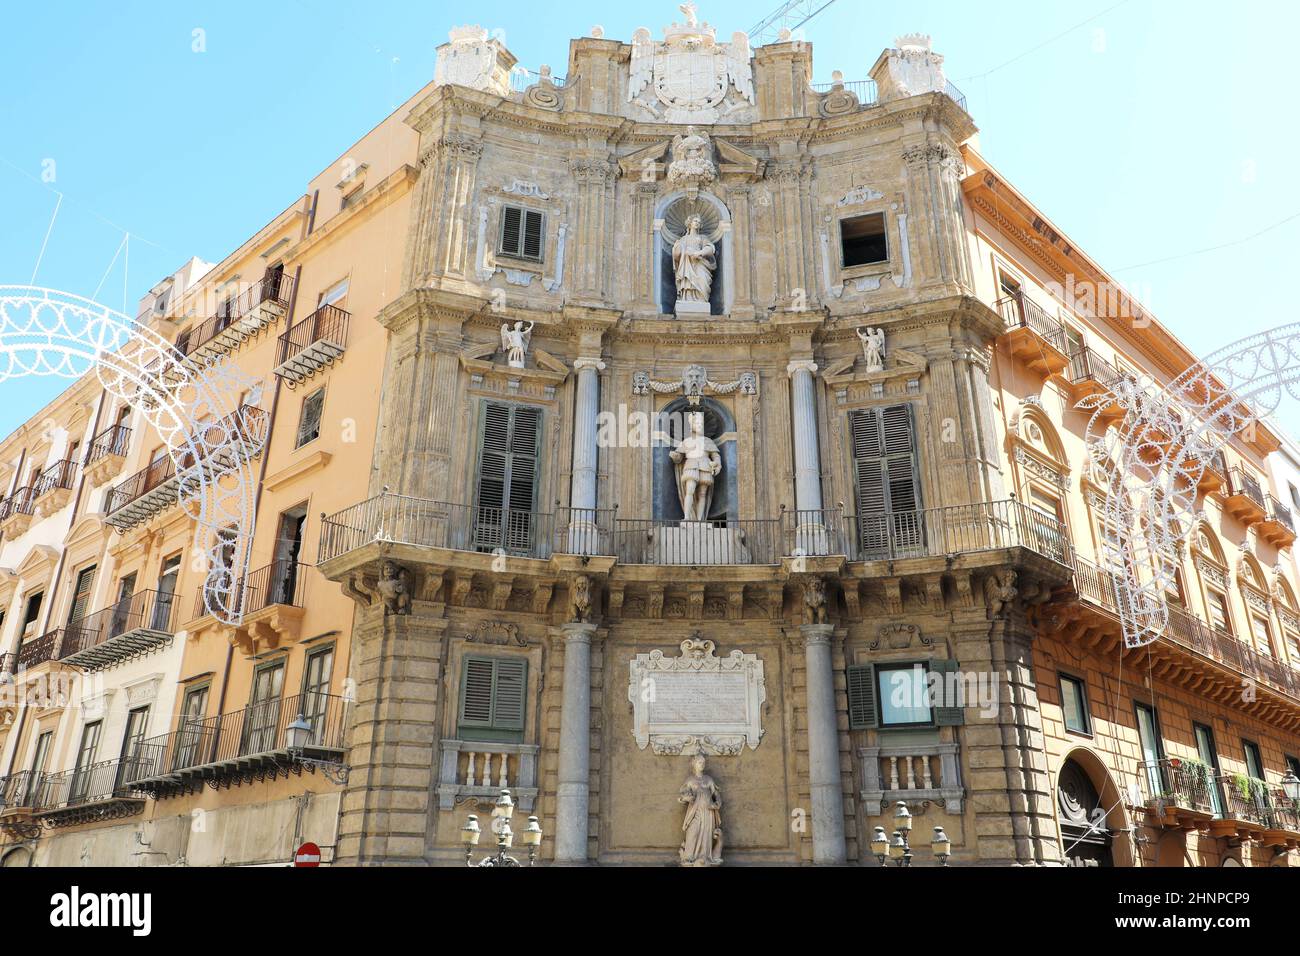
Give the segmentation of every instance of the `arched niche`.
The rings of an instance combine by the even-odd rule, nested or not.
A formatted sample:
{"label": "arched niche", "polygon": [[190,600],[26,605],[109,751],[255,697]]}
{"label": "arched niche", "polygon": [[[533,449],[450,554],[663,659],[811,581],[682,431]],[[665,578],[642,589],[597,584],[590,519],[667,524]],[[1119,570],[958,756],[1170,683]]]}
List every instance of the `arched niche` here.
{"label": "arched niche", "polygon": [[716,262],[710,300],[710,315],[724,315],[730,313],[734,299],[734,249],[731,214],[725,203],[711,193],[701,192],[693,196],[684,191],[678,191],[662,198],[656,205],[654,219],[654,286],[660,311],[665,314],[673,314],[676,301],[676,288],[672,263],[672,247],[676,237],[684,232],[686,219],[693,214],[699,214],[704,222],[700,232],[709,236],[716,235]]}
{"label": "arched niche", "polygon": [[704,413],[704,432],[718,447],[722,461],[722,472],[715,480],[714,493],[708,517],[710,521],[725,522],[738,520],[738,485],[737,476],[738,456],[734,416],[726,406],[710,398],[701,398],[698,406],[691,405],[686,397],[671,401],[656,413],[654,427],[652,500],[654,520],[681,521],[684,517],[677,489],[675,467],[669,455],[675,444],[683,437],[687,412],[698,411]]}

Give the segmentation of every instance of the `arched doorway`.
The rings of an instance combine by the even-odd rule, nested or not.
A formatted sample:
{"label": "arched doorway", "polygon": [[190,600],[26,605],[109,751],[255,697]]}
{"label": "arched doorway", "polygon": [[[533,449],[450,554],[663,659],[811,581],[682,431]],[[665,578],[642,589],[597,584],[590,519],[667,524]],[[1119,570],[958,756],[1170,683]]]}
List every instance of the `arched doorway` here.
{"label": "arched doorway", "polygon": [[1081,765],[1073,759],[1067,759],[1059,772],[1056,793],[1058,811],[1066,865],[1085,867],[1110,867],[1114,865],[1111,833],[1107,821],[1107,809],[1103,804],[1097,789]]}
{"label": "arched doorway", "polygon": [[0,868],[17,868],[28,867],[32,865],[32,855],[30,850],[24,847],[18,847],[4,854],[0,859]]}

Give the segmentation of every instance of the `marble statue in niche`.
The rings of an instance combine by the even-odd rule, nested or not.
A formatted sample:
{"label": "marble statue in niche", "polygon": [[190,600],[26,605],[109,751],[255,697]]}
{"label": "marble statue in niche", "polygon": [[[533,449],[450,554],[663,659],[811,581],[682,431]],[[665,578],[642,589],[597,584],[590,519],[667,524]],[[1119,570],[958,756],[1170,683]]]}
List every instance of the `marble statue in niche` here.
{"label": "marble statue in niche", "polygon": [[691,772],[679,792],[678,802],[686,806],[682,827],[683,841],[679,851],[679,859],[682,866],[697,867],[719,866],[722,862],[721,794],[713,778],[705,772],[707,762],[701,753],[691,758]]}
{"label": "marble statue in niche", "polygon": [[669,453],[675,468],[679,496],[685,522],[703,521],[708,519],[713,496],[715,479],[722,469],[722,459],[718,446],[704,434],[704,415],[700,412],[691,412],[686,415],[688,432]]}
{"label": "marble statue in niche", "polygon": [[677,297],[677,311],[702,312],[708,315],[714,275],[717,265],[715,244],[707,237],[701,234],[702,220],[699,215],[691,215],[686,222],[686,233],[675,241],[672,248],[672,258]]}
{"label": "marble statue in niche", "polygon": [[516,321],[512,328],[509,323],[503,323],[500,330],[501,338],[501,351],[506,354],[509,367],[514,368],[524,368],[527,350],[529,345],[534,324],[530,321],[525,329],[523,321]]}

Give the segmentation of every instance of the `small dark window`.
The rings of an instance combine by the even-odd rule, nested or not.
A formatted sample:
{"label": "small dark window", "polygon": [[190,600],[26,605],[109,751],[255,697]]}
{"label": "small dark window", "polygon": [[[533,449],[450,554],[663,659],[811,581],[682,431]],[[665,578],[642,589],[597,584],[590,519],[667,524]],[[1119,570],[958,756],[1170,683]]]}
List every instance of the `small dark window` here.
{"label": "small dark window", "polygon": [[888,262],[888,248],[886,232],[885,213],[873,213],[840,220],[840,234],[843,266],[847,268],[861,265]]}
{"label": "small dark window", "polygon": [[43,599],[43,592],[36,592],[27,598],[23,622],[23,627],[24,631],[36,622],[39,616]]}
{"label": "small dark window", "polygon": [[346,210],[352,206],[360,199],[363,192],[363,187],[359,186],[343,196],[341,202],[340,211]]}
{"label": "small dark window", "polygon": [[319,437],[324,397],[324,388],[320,388],[303,399],[295,447],[298,448]]}
{"label": "small dark window", "polygon": [[541,262],[542,258],[542,244],[544,217],[543,213],[514,206],[505,206],[502,212],[500,240],[498,251],[503,256]]}
{"label": "small dark window", "polygon": [[1085,682],[1077,678],[1060,673],[1059,678],[1063,719],[1066,729],[1076,733],[1091,734],[1087,697],[1087,690]]}

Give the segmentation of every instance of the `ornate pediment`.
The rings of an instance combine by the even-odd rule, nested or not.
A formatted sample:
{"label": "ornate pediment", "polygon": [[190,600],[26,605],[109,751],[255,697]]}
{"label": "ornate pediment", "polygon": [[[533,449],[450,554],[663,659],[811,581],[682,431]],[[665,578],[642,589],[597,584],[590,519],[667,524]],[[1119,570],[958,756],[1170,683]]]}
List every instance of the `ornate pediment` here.
{"label": "ornate pediment", "polygon": [[714,27],[697,19],[695,3],[680,5],[686,16],[685,23],[674,23],[664,29],[664,40],[655,42],[649,28],[641,27],[633,34],[627,99],[631,104],[662,122],[710,125],[720,122],[748,122],[755,118],[755,98],[749,38],[742,32],[733,33],[730,42],[718,43]]}

